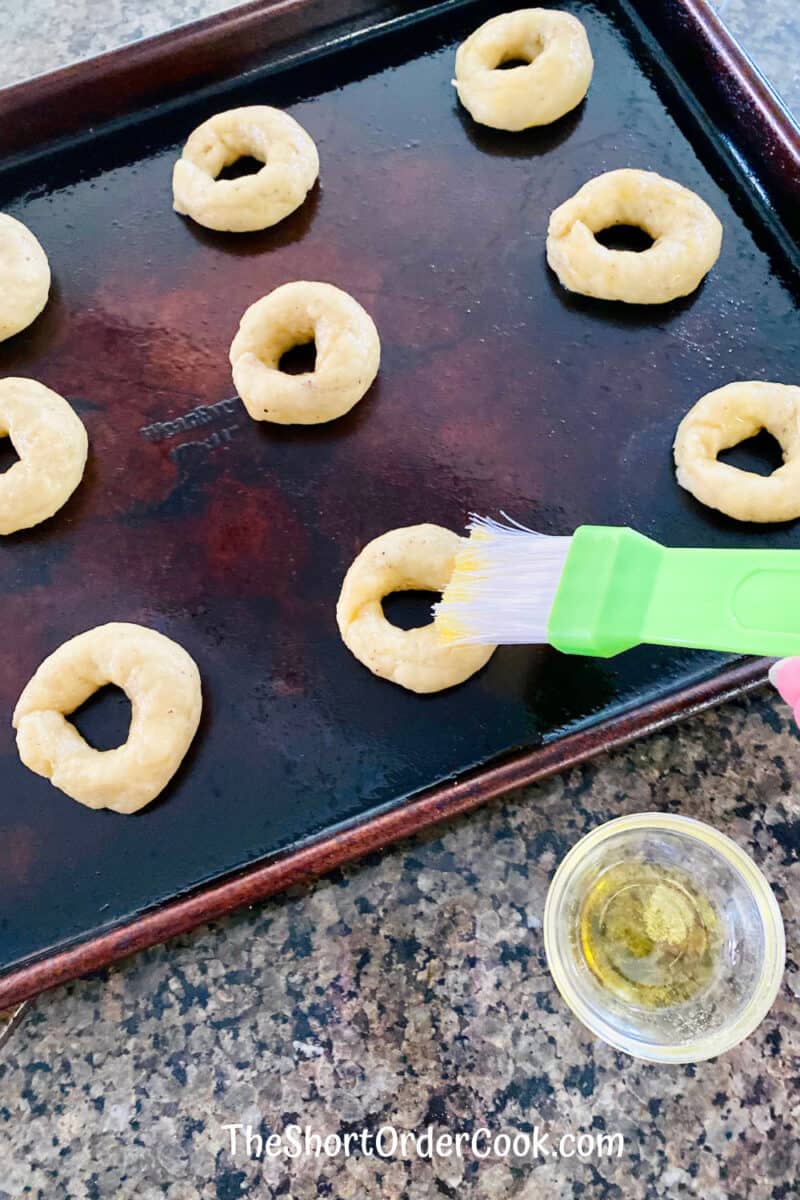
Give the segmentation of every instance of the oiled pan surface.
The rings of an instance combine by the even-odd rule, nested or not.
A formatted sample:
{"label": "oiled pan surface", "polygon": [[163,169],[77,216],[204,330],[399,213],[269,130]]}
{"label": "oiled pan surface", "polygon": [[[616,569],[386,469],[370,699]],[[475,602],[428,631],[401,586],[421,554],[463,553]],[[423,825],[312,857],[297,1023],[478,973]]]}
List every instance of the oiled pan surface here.
{"label": "oiled pan surface", "polygon": [[[89,429],[92,453],[84,484],[55,520],[0,543],[0,969],[91,932],[503,754],[653,699],[722,664],[711,656],[641,649],[609,662],[563,658],[548,649],[500,650],[482,675],[445,694],[419,698],[373,677],[343,648],[333,613],[342,575],[363,543],[389,528],[427,520],[461,529],[469,512],[507,512],[547,533],[569,533],[581,522],[628,524],[673,545],[797,545],[796,527],[747,529],[704,510],[674,484],[670,448],[678,420],[700,394],[732,379],[798,380],[795,296],[745,191],[721,169],[715,149],[617,18],[615,5],[562,2],[585,21],[597,64],[587,102],[549,129],[511,136],[477,127],[460,108],[450,83],[456,42],[496,6],[474,5],[273,75],[263,74],[0,173],[0,207],[29,223],[49,252],[55,280],[51,303],[32,329],[0,347],[0,374],[31,374],[71,399]],[[42,658],[74,633],[109,620],[144,622],[178,640],[198,660],[205,687],[205,714],[194,748],[164,797],[134,818],[89,812],[26,770],[17,758],[9,719],[19,692]],[[726,228],[721,260],[696,296],[647,310],[567,296],[545,267],[544,244],[548,213],[594,173],[627,165],[657,170],[700,192]],[[243,309],[277,284],[297,278],[328,280],[352,293],[375,317],[384,347],[379,382],[348,417],[318,428],[280,428],[251,422],[233,393],[226,353]],[[188,131],[219,108],[262,102],[289,108],[318,143],[322,178],[301,210],[270,232],[239,236],[208,233],[171,212],[171,166]],[[84,719],[99,742],[115,714],[106,705]]]}

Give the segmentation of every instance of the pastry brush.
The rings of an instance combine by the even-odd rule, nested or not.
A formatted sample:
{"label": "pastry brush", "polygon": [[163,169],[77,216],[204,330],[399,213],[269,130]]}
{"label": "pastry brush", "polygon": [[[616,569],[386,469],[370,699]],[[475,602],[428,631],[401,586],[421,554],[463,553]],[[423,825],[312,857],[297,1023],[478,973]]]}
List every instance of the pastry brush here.
{"label": "pastry brush", "polygon": [[467,539],[456,557],[453,575],[433,611],[442,640],[453,643],[527,644],[547,643],[566,653],[608,658],[642,643],[776,657],[800,655],[800,550],[666,548],[631,529],[585,525],[570,536],[545,536],[517,524],[472,516]]}

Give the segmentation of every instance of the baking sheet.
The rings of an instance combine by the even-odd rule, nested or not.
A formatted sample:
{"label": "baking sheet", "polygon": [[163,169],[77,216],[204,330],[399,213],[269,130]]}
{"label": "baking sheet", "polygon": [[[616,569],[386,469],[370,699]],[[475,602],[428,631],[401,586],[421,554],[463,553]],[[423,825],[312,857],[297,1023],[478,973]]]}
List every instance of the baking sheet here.
{"label": "baking sheet", "polygon": [[[671,545],[796,546],[797,525],[748,529],[700,507],[674,484],[670,447],[677,421],[700,394],[735,378],[797,380],[796,285],[784,238],[745,175],[730,168],[729,143],[677,89],[666,60],[639,41],[621,4],[560,3],[585,22],[597,64],[591,91],[582,107],[549,128],[511,136],[473,125],[450,85],[455,45],[498,5],[456,4],[351,44],[183,97],[0,171],[0,207],[30,224],[49,252],[55,280],[50,306],[31,330],[0,346],[0,374],[31,374],[70,398],[88,426],[92,452],[84,484],[54,521],[0,544],[0,606],[8,639],[0,666],[0,712],[9,717],[20,689],[43,657],[72,634],[107,620],[141,621],[175,638],[196,658],[204,679],[205,713],[197,740],[176,780],[156,803],[132,819],[82,809],[20,765],[7,718],[0,725],[0,974],[138,916],[182,894],[395,806],[431,785],[658,700],[726,666],[723,657],[643,648],[608,662],[565,658],[548,649],[500,649],[482,675],[447,693],[420,698],[372,677],[339,641],[333,613],[343,573],[364,542],[389,528],[425,520],[461,529],[469,511],[507,512],[547,533],[568,533],[580,522],[628,524]],[[549,212],[594,173],[628,164],[659,171],[697,190],[719,214],[726,231],[721,261],[694,296],[647,310],[592,301],[564,293],[543,262]],[[375,317],[384,348],[378,384],[347,418],[316,428],[259,427],[248,419],[232,390],[226,353],[244,307],[276,285],[294,278],[324,278],[353,293]],[[189,130],[216,110],[250,102],[285,106],[308,130],[320,148],[322,178],[303,208],[275,229],[252,235],[214,235],[171,212],[170,168]],[[103,706],[94,716],[94,733],[115,715]]]}

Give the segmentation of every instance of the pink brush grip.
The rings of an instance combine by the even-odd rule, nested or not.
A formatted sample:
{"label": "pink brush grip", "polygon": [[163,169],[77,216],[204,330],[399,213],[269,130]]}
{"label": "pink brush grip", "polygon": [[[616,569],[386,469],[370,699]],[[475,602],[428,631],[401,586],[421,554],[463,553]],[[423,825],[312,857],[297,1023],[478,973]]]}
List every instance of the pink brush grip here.
{"label": "pink brush grip", "polygon": [[800,657],[795,657],[780,660],[771,667],[769,673],[770,682],[775,686],[783,700],[792,707],[795,719],[800,725]]}

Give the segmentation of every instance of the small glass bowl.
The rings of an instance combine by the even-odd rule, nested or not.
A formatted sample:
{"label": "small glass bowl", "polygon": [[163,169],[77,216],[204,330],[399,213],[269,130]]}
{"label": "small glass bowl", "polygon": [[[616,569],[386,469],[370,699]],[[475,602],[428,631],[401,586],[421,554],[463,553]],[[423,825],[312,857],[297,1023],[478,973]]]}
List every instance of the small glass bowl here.
{"label": "small glass bowl", "polygon": [[[646,1061],[673,1063],[698,1062],[718,1055],[737,1045],[755,1029],[771,1007],[781,981],[785,960],[785,936],[780,910],[766,878],[737,843],[710,826],[689,817],[659,813],[642,813],[615,819],[595,829],[574,846],[558,867],[547,896],[544,915],[544,940],[549,967],[562,998],[589,1030],[614,1047]],[[713,974],[707,986],[691,999],[663,1008],[641,1007],[604,987],[588,967],[581,948],[579,925],[583,900],[604,871],[633,860],[684,872],[714,908],[719,926]]]}

